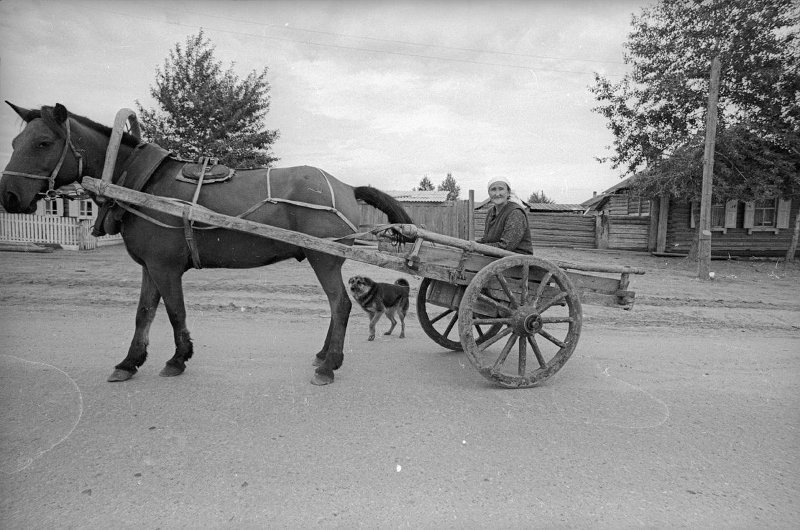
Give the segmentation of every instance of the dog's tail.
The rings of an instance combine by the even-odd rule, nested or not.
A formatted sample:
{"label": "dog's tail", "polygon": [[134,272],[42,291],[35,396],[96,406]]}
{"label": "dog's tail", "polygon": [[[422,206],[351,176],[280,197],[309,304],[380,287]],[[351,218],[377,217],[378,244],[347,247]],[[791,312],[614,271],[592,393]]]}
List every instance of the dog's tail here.
{"label": "dog's tail", "polygon": [[407,280],[403,278],[401,278],[393,282],[396,284],[406,289],[404,290],[410,291],[410,286]]}

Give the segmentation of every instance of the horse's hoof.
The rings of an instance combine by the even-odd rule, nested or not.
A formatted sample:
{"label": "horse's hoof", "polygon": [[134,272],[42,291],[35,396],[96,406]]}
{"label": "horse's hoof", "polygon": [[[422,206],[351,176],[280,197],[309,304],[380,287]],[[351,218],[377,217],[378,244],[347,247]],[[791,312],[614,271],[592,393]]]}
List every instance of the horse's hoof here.
{"label": "horse's hoof", "polygon": [[107,382],[120,382],[129,380],[136,372],[131,372],[126,370],[120,369],[115,369],[112,374],[108,377]]}
{"label": "horse's hoof", "polygon": [[164,377],[172,377],[180,375],[184,372],[184,368],[180,368],[170,365],[165,365],[163,369],[160,371],[159,376]]}
{"label": "horse's hoof", "polygon": [[325,360],[324,358],[322,359],[315,357],[313,362],[312,363],[313,366],[316,367],[320,366],[324,364]]}
{"label": "horse's hoof", "polygon": [[334,382],[334,375],[327,375],[315,373],[311,381],[312,384],[318,386],[322,386],[330,384]]}

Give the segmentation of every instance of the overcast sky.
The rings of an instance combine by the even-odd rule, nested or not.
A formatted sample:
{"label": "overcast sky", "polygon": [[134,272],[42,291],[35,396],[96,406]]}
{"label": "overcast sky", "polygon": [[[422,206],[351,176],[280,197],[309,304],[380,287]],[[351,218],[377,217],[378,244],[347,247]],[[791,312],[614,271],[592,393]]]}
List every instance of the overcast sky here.
{"label": "overcast sky", "polygon": [[[474,188],[477,201],[486,198],[486,179],[499,174],[508,177],[521,198],[539,190],[559,202],[578,203],[619,182],[620,173],[596,161],[613,141],[604,119],[590,110],[595,103],[588,89],[597,71],[616,81],[628,70],[621,60],[632,17],[652,2],[647,0],[519,1],[323,1],[207,0],[189,1],[0,0],[0,98],[27,108],[63,103],[69,110],[110,126],[119,108],[134,108],[136,99],[148,108],[156,105],[149,95],[156,73],[175,44],[203,29],[225,69],[233,63],[239,77],[268,66],[272,100],[266,127],[281,131],[273,148],[279,167],[310,165],[323,168],[350,185],[371,185],[384,189],[411,189],[426,175],[437,185],[451,172],[466,196]],[[0,111],[0,165],[5,166],[21,122],[6,104]]]}

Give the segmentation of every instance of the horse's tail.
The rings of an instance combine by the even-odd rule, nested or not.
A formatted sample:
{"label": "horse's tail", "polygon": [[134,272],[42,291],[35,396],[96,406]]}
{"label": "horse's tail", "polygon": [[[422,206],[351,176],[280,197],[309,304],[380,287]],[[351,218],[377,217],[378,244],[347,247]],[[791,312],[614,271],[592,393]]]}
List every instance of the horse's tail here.
{"label": "horse's tail", "polygon": [[395,199],[389,195],[377,189],[369,186],[354,187],[355,198],[361,200],[386,214],[388,218],[389,223],[413,224],[413,221],[400,203]]}

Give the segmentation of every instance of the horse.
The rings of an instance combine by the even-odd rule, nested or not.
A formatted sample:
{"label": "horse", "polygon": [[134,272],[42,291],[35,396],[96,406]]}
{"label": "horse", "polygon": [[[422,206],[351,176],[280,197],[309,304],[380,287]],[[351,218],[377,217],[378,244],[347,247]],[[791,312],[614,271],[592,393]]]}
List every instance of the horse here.
{"label": "horse", "polygon": [[[114,369],[107,381],[114,382],[129,380],[147,360],[150,327],[162,299],[173,330],[175,351],[158,375],[170,377],[182,374],[194,351],[187,325],[182,276],[190,268],[255,268],[289,259],[308,260],[329,302],[331,314],[324,343],[314,358],[313,384],[324,385],[334,382],[334,373],[343,363],[343,344],[352,305],[342,279],[341,270],[344,258],[251,234],[221,228],[199,229],[163,212],[127,206],[120,216],[118,228],[129,256],[141,267],[141,285],[133,336],[126,356]],[[390,223],[414,223],[400,203],[389,195],[370,186],[351,186],[314,167],[236,169],[233,177],[223,183],[200,187],[177,178],[187,161],[169,155],[159,162],[140,190],[145,193],[194,202],[214,211],[322,238],[341,238],[352,234],[359,221],[359,199],[385,213]],[[87,176],[101,178],[112,129],[83,116],[72,114],[61,103],[30,110],[8,103],[26,124],[12,142],[13,152],[0,180],[0,202],[8,213],[34,213],[37,200]],[[144,165],[131,160],[143,147],[159,147],[143,143],[133,134],[123,133],[111,182],[130,181],[138,176],[126,173]]]}

